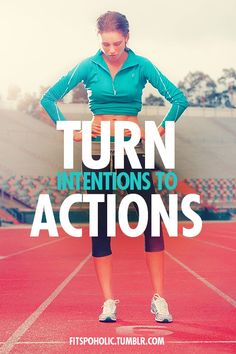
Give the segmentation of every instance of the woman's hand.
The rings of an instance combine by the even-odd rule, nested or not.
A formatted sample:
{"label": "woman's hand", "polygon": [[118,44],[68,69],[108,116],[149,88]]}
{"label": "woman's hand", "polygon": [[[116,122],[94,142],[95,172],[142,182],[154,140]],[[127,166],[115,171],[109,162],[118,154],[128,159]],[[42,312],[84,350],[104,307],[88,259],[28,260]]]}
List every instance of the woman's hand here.
{"label": "woman's hand", "polygon": [[[163,136],[165,133],[165,128],[164,128],[160,125],[159,124],[158,128],[157,128],[160,135],[161,136]],[[144,128],[141,128],[140,126],[140,131],[141,139],[144,140],[145,140],[145,132]]]}
{"label": "woman's hand", "polygon": [[80,131],[74,131],[73,135],[73,139],[75,142],[79,142],[82,141],[82,130]]}
{"label": "woman's hand", "polygon": [[[139,127],[140,129],[140,139],[144,140],[145,138],[145,132],[144,128]],[[131,131],[129,129],[125,129],[124,132],[124,136],[131,136]]]}
{"label": "woman's hand", "polygon": [[[140,138],[141,140],[145,140],[145,129],[141,127],[139,127],[140,129]],[[160,125],[159,124],[158,128],[157,128],[160,135],[161,136],[163,136],[165,133],[165,128],[164,128]],[[124,135],[127,136],[131,136],[131,131],[129,129],[125,129],[124,131]]]}
{"label": "woman's hand", "polygon": [[163,128],[160,124],[158,127],[158,131],[161,137],[162,136],[165,134],[165,128]]}
{"label": "woman's hand", "polygon": [[130,136],[131,136],[131,131],[128,129],[124,129],[124,136],[127,136],[125,137]]}
{"label": "woman's hand", "polygon": [[100,136],[101,134],[101,125],[96,123],[92,123],[92,137]]}

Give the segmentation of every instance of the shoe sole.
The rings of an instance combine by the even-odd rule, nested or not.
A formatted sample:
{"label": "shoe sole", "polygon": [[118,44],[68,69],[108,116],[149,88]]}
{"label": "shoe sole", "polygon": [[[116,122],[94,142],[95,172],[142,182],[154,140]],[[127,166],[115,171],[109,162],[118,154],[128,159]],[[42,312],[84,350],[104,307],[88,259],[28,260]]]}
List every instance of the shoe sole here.
{"label": "shoe sole", "polygon": [[102,320],[100,319],[99,318],[99,322],[106,322],[107,323],[116,322],[116,319],[112,319],[111,317],[106,317],[106,318]]}
{"label": "shoe sole", "polygon": [[165,319],[163,320],[159,320],[155,319],[156,322],[161,323],[171,323],[174,321],[172,320]]}

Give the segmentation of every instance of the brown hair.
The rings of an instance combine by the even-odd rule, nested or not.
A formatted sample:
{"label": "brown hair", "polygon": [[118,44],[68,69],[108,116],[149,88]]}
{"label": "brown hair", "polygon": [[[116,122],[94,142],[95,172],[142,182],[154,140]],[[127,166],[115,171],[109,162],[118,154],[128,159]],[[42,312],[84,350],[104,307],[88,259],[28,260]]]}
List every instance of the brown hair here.
{"label": "brown hair", "polygon": [[116,31],[121,32],[126,37],[129,32],[129,24],[127,19],[126,16],[118,12],[112,11],[107,11],[107,12],[100,16],[97,20],[97,27],[98,33],[110,31]]}

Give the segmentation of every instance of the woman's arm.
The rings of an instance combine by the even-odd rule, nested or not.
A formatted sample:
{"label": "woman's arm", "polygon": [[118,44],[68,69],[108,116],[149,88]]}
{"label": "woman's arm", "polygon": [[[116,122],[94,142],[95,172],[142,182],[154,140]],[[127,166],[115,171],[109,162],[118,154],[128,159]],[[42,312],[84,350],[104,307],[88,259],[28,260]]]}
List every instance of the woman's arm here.
{"label": "woman's arm", "polygon": [[84,61],[77,65],[65,75],[61,77],[58,81],[45,92],[40,101],[41,104],[46,111],[55,124],[57,120],[65,120],[64,116],[57,106],[56,102],[62,99],[65,95],[86,78],[88,70],[88,63],[85,59]]}
{"label": "woman's arm", "polygon": [[160,94],[168,100],[172,105],[158,128],[160,135],[163,135],[165,132],[165,121],[174,121],[176,122],[181,115],[188,106],[188,102],[183,92],[164,76],[154,64],[149,60],[145,57],[144,70],[144,74],[146,79],[150,82],[153,87],[157,88]]}
{"label": "woman's arm", "polygon": [[160,124],[158,127],[158,131],[161,137],[162,136],[165,134],[165,128]]}

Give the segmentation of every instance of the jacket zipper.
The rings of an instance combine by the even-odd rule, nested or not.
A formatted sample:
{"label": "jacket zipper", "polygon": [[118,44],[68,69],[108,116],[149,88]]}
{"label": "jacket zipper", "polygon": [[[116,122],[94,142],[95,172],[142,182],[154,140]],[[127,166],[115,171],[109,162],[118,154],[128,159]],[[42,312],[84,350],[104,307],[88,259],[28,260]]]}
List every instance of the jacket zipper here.
{"label": "jacket zipper", "polygon": [[[99,63],[98,64],[95,60],[94,62],[105,70],[110,76],[112,81],[112,85],[114,97],[117,93],[117,92],[114,86],[114,80],[112,79],[112,75],[111,77],[110,71],[107,70],[104,66]],[[117,72],[115,76],[122,70],[123,70],[123,68],[121,69]],[[114,78],[115,80],[115,77]]]}
{"label": "jacket zipper", "polygon": [[[114,79],[113,81],[111,74],[110,75],[110,71],[107,70],[104,66],[99,63],[94,62],[96,63],[96,64],[100,66],[108,73],[110,77],[112,82],[113,94],[116,95],[117,93],[117,92],[114,86]],[[119,73],[117,71],[117,74],[115,76]]]}
{"label": "jacket zipper", "polygon": [[[115,76],[114,79],[112,77],[110,71],[106,70],[107,69],[102,66],[108,73],[111,79],[112,83],[113,92],[114,96],[118,93],[117,92],[114,86],[114,84]],[[116,73],[115,77],[117,75],[120,70]]]}
{"label": "jacket zipper", "polygon": [[[112,87],[113,87],[113,92],[115,96],[117,92],[114,86],[114,80],[112,79]],[[112,78],[112,77],[111,77]]]}

